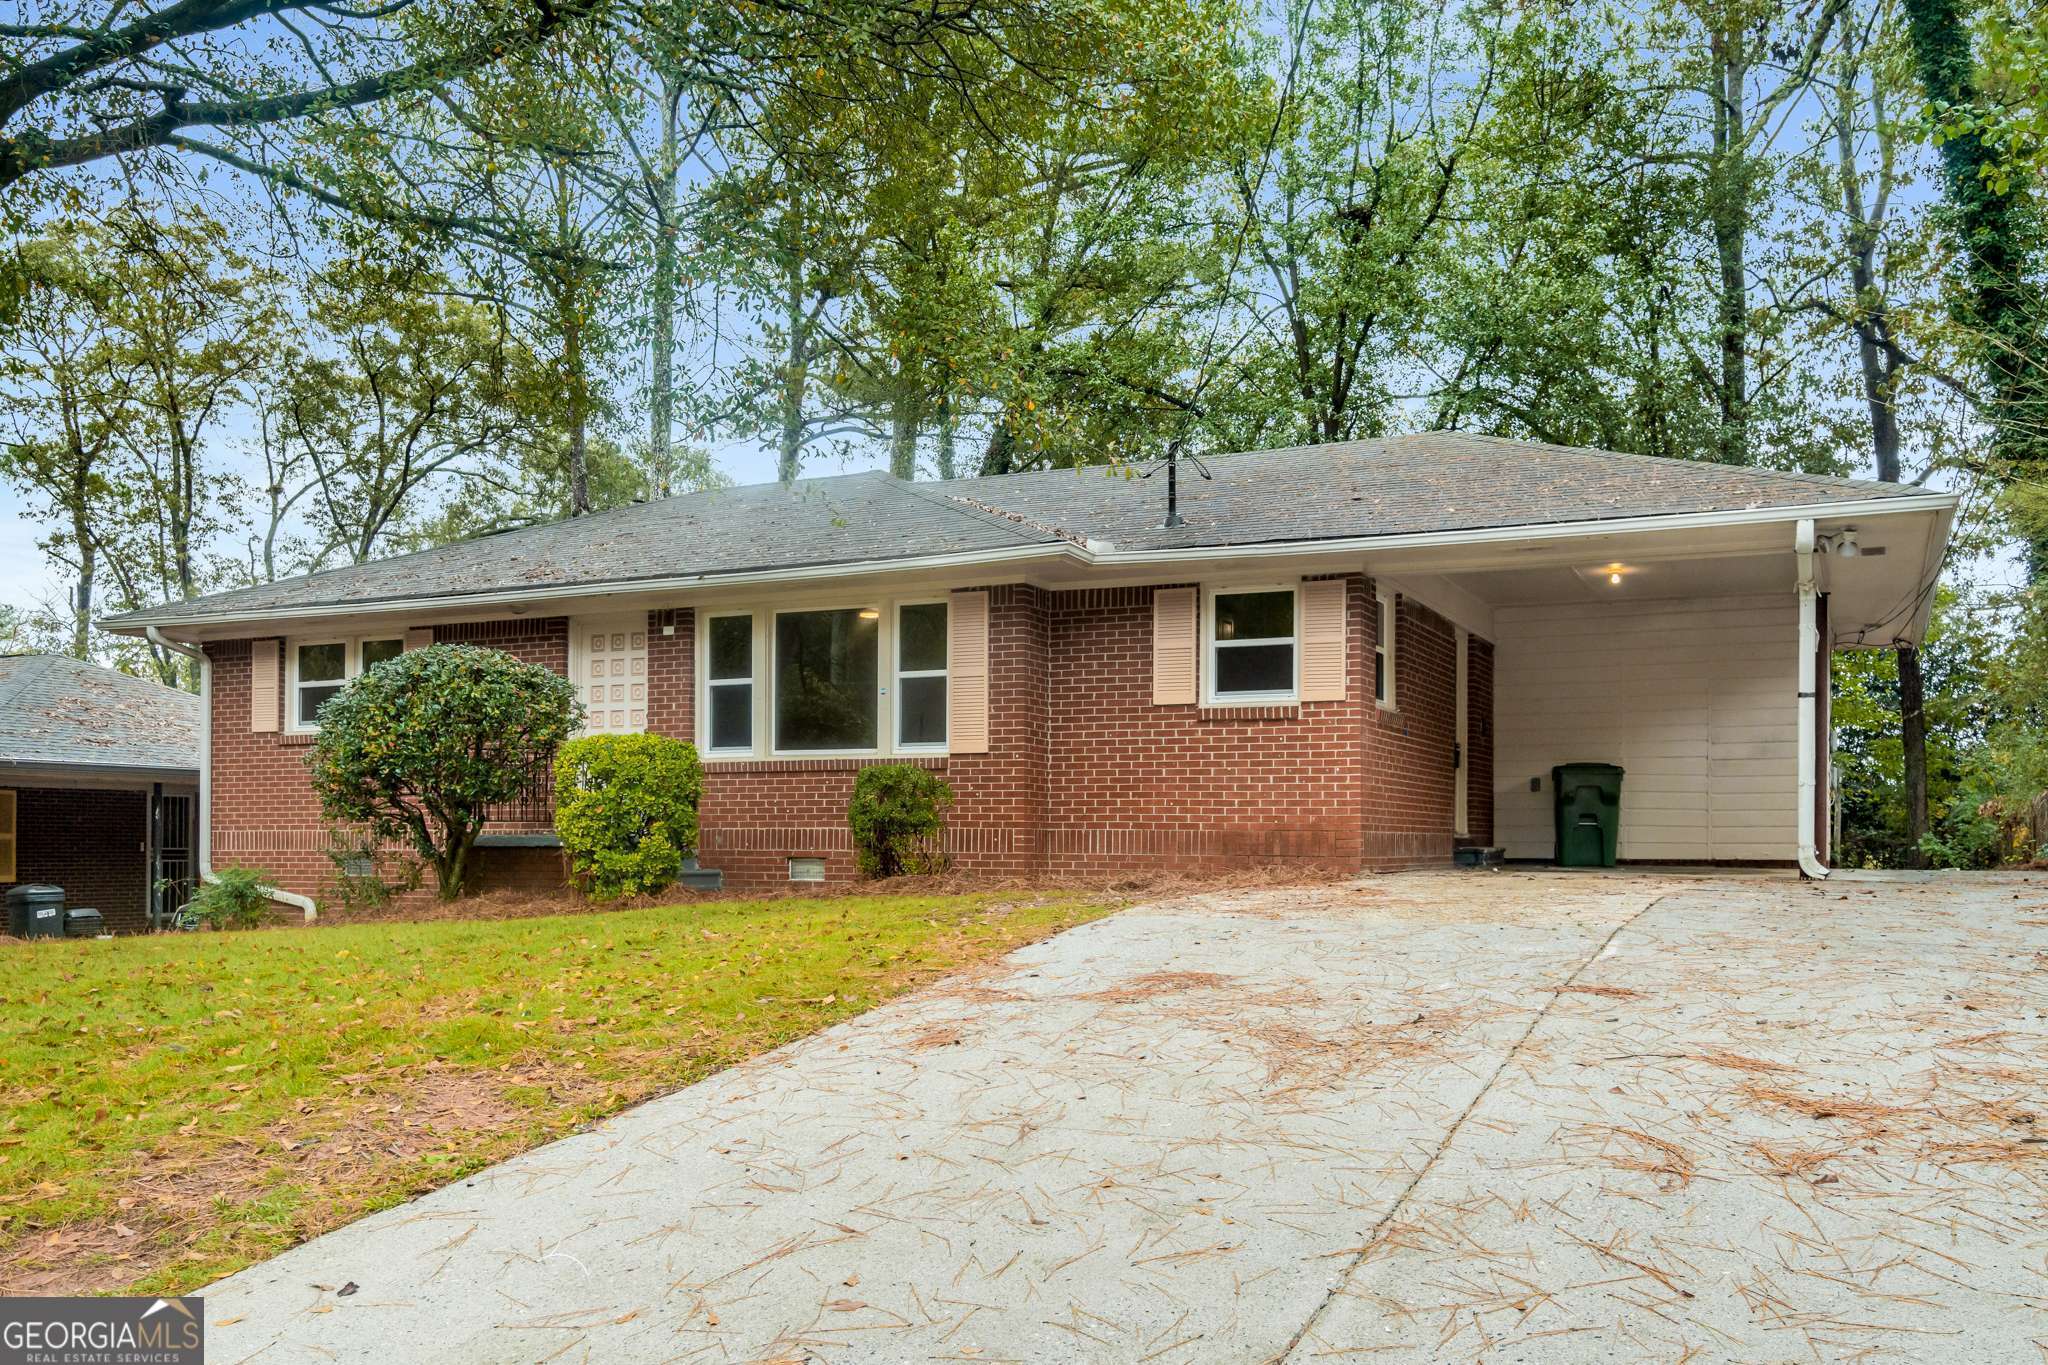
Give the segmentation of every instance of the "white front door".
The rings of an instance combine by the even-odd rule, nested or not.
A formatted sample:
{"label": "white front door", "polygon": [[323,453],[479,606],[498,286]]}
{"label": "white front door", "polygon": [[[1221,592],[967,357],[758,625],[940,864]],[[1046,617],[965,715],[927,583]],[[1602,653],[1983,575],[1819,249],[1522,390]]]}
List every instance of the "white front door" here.
{"label": "white front door", "polygon": [[1454,764],[1454,832],[1458,837],[1469,835],[1468,804],[1468,665],[1469,639],[1467,631],[1461,627],[1455,629],[1455,729]]}
{"label": "white front door", "polygon": [[572,671],[586,708],[584,733],[640,733],[646,727],[648,650],[646,614],[610,618],[578,617],[572,622]]}

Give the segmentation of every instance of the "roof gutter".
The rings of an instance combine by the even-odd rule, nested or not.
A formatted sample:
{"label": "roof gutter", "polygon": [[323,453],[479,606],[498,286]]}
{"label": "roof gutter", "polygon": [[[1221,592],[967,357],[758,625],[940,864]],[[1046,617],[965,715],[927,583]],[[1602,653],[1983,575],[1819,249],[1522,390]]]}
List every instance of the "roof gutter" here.
{"label": "roof gutter", "polygon": [[[164,637],[154,625],[143,628],[147,639],[157,647],[195,660],[199,666],[201,709],[199,740],[198,794],[199,824],[194,862],[201,881],[213,884],[219,880],[210,860],[211,808],[212,667],[210,659],[204,651]],[[300,909],[308,924],[317,918],[317,905],[311,898],[266,885],[260,888],[271,900]]]}
{"label": "roof gutter", "polygon": [[1121,551],[1105,541],[1047,543],[1009,549],[722,573],[708,573],[508,590],[283,607],[159,617],[151,623],[122,624],[121,617],[99,623],[104,630],[131,635],[167,628],[193,628],[378,614],[440,612],[713,587],[772,585],[862,574],[961,569],[1059,559],[1089,567],[1164,567],[1185,562],[1248,561],[1316,555],[1349,556],[1400,550],[1552,541],[1733,526],[1778,524],[1819,517],[1832,520],[1929,511],[1953,511],[1960,499],[1952,493],[1929,494],[1814,504],[1434,532]]}
{"label": "roof gutter", "polygon": [[707,573],[405,598],[383,598],[359,602],[337,602],[177,616],[164,615],[151,622],[124,623],[119,617],[97,622],[101,629],[126,635],[146,634],[164,628],[185,628],[370,614],[444,611],[713,587],[811,581],[819,578],[871,572],[913,572],[925,569],[946,569],[1054,558],[1086,557],[1086,552],[1071,543],[1059,542],[992,552],[972,552],[725,573]]}

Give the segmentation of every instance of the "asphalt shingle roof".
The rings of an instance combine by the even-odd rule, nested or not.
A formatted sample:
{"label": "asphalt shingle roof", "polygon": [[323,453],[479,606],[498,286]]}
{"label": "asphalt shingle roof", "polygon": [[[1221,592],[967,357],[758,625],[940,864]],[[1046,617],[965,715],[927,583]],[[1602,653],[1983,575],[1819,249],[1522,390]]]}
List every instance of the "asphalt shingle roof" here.
{"label": "asphalt shingle roof", "polygon": [[4,780],[6,766],[82,766],[157,770],[188,775],[198,772],[201,699],[191,694],[65,657],[46,655],[0,655],[0,780]]}
{"label": "asphalt shingle roof", "polygon": [[1108,542],[1121,551],[1171,551],[1216,546],[1366,537],[1705,513],[1914,495],[1922,491],[1890,484],[1596,451],[1453,433],[1430,433],[1211,458],[1206,481],[1185,465],[1180,481],[1181,528],[1163,529],[1165,479],[1138,480],[1129,469],[1060,470],[932,483],[906,483],[880,472],[706,491],[127,614],[108,623],[119,629],[233,613],[368,605],[395,598],[415,599],[782,569],[816,568],[944,554],[971,554],[1083,541]]}
{"label": "asphalt shingle roof", "polygon": [[1917,494],[1923,490],[1882,483],[1531,443],[1459,433],[1424,434],[1215,457],[1206,461],[1214,477],[1206,480],[1184,463],[1178,482],[1183,527],[1163,528],[1164,476],[1136,480],[1095,469],[1048,471],[932,485],[957,495],[996,504],[1027,518],[1071,529],[1124,550],[1173,550],[1213,546],[1442,532],[1727,511]]}

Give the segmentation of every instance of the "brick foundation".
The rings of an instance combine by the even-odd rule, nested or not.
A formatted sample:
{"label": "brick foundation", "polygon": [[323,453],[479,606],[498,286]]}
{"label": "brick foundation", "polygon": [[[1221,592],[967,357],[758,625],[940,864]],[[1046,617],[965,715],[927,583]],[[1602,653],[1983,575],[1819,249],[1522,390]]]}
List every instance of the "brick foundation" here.
{"label": "brick foundation", "polygon": [[[942,771],[957,796],[946,841],[956,868],[980,875],[1031,877],[1218,868],[1276,861],[1335,871],[1442,864],[1452,855],[1455,631],[1448,621],[1408,599],[1400,602],[1395,711],[1380,707],[1371,696],[1374,615],[1370,580],[1347,575],[1347,688],[1343,700],[1247,707],[1154,706],[1151,677],[1152,596],[1163,585],[1049,592],[1029,585],[990,585],[990,752],[914,760]],[[214,668],[214,863],[260,866],[287,888],[319,895],[333,883],[332,843],[302,772],[306,736],[249,731],[249,644],[210,644]],[[706,763],[700,859],[738,889],[786,885],[789,857],[822,857],[829,882],[855,876],[845,815],[856,771],[874,759],[773,759]],[[649,613],[649,730],[694,739],[695,613],[679,608]],[[1468,821],[1474,843],[1492,839],[1492,647],[1469,640]],[[568,666],[568,621],[554,617],[437,628],[437,639],[490,645],[563,672]],[[554,850],[484,850],[480,884],[542,888],[561,882],[561,858]],[[492,833],[548,830],[545,788],[493,815]]]}

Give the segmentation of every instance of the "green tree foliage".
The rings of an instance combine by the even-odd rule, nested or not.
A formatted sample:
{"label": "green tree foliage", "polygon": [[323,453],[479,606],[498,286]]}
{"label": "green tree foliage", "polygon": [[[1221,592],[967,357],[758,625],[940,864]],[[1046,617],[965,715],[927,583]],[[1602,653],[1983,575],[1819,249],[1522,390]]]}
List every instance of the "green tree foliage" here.
{"label": "green tree foliage", "polygon": [[554,768],[555,826],[570,857],[574,874],[593,897],[606,900],[655,892],[672,883],[696,848],[703,773],[694,745],[668,737],[640,734],[590,736],[566,741],[557,753]]}
{"label": "green tree foliage", "polygon": [[951,786],[934,772],[913,764],[884,764],[865,767],[857,772],[848,814],[857,866],[863,875],[873,877],[928,874],[944,870],[945,860],[942,844],[946,812],[954,801]]}
{"label": "green tree foliage", "polygon": [[[1997,476],[2011,493],[2009,508],[2027,539],[2031,568],[2039,576],[2048,566],[2048,376],[2048,311],[2041,299],[2048,280],[2041,221],[2025,173],[2003,154],[1996,138],[1974,125],[1950,124],[1941,140],[1940,155],[1945,199],[1962,265],[1963,282],[1954,304],[1957,316],[1974,334],[1974,349],[1985,375]],[[1957,0],[1902,0],[1914,61],[1927,100],[1939,114],[1977,107],[1984,91],[1966,10]]]}
{"label": "green tree foliage", "polygon": [[502,652],[466,646],[434,645],[382,662],[343,688],[320,711],[320,731],[307,759],[312,785],[326,817],[363,827],[374,839],[403,841],[434,871],[442,900],[461,896],[473,869],[470,856],[492,805],[511,801],[544,774],[558,747],[581,721],[581,709],[570,681],[543,667],[521,662]]}
{"label": "green tree foliage", "polygon": [[1930,856],[1949,864],[1979,865],[1994,860],[1983,810],[1988,801],[2022,812],[2032,797],[2048,787],[2037,739],[2048,704],[2048,686],[2038,672],[2039,646],[1978,596],[1972,600],[1946,588],[1938,595],[1927,641],[1918,652],[1924,678],[1929,826],[1926,835],[1918,834],[1905,795],[1898,652],[1871,650],[1838,653],[1833,665],[1835,760],[1840,772],[1844,838],[1836,860],[1844,866],[1902,867],[1922,864]]}

